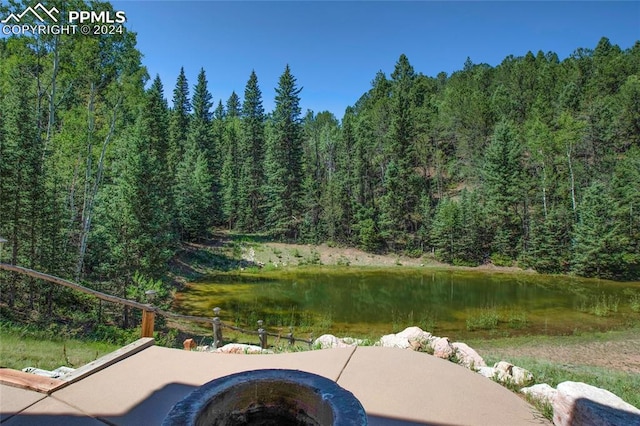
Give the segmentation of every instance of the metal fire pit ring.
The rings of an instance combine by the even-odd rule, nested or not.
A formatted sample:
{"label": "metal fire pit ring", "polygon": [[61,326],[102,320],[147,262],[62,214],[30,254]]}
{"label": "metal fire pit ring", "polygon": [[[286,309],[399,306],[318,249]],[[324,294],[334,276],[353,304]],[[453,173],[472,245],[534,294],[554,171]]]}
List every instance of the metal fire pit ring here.
{"label": "metal fire pit ring", "polygon": [[210,381],[192,392],[174,406],[164,420],[163,426],[228,426],[251,425],[265,426],[270,425],[286,426],[291,425],[354,426],[367,425],[367,416],[361,404],[352,393],[344,389],[331,380],[318,375],[297,370],[275,369],[264,369],[237,373]]}

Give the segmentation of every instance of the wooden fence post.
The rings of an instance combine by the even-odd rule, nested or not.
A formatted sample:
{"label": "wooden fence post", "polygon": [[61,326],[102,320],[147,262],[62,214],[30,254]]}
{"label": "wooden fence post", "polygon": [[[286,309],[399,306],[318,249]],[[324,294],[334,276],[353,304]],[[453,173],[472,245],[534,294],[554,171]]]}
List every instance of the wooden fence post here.
{"label": "wooden fence post", "polygon": [[145,296],[148,302],[148,303],[143,310],[142,317],[141,335],[142,338],[149,337],[153,337],[154,330],[155,312],[153,309],[152,303],[157,293],[154,289],[145,291]]}
{"label": "wooden fence post", "polygon": [[141,336],[142,338],[149,337],[153,337],[154,331],[155,311],[151,310],[144,309],[142,313],[142,327]]}
{"label": "wooden fence post", "polygon": [[260,342],[260,345],[262,349],[266,349],[267,347],[267,333],[263,326],[264,323],[263,320],[259,320],[258,323],[259,328],[258,330],[258,334]]}
{"label": "wooden fence post", "polygon": [[219,316],[221,308],[217,307],[213,309],[214,314],[213,323],[213,341],[212,346],[216,349],[220,347],[222,343],[222,325]]}

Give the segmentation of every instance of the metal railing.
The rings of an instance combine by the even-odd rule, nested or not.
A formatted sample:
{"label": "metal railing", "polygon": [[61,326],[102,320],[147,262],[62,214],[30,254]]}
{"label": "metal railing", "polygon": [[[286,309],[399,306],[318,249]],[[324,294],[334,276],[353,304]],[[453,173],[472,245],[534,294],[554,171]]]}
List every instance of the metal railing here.
{"label": "metal railing", "polygon": [[[265,329],[263,320],[257,321],[258,330],[248,330],[222,322],[219,316],[221,311],[219,307],[213,308],[214,314],[213,318],[177,314],[154,306],[150,303],[146,304],[100,292],[83,286],[74,282],[47,274],[30,269],[10,264],[0,263],[0,269],[25,275],[67,287],[83,293],[91,295],[102,300],[139,309],[142,311],[141,337],[153,337],[155,325],[155,314],[168,318],[212,325],[213,335],[213,347],[218,348],[222,345],[223,339],[222,329],[224,328],[245,334],[258,336],[260,347],[265,350],[268,346],[268,336],[276,337],[278,342],[284,338],[291,345],[300,342],[308,344],[311,349],[313,342],[313,336],[308,339],[295,338],[291,327],[289,333],[284,336],[280,333],[269,332]],[[151,299],[155,293],[151,290],[144,293]]]}

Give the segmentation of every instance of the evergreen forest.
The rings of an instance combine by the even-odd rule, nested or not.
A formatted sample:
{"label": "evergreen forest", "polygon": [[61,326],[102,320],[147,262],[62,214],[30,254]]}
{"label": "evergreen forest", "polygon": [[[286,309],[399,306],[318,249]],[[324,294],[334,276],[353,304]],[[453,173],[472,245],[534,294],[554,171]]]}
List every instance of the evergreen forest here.
{"label": "evergreen forest", "polygon": [[[578,46],[568,58],[542,51],[507,57],[496,67],[467,59],[457,72],[430,76],[420,73],[400,51],[393,73],[371,75],[371,88],[338,118],[329,112],[301,111],[300,101],[304,94],[293,70],[285,62],[276,88],[262,88],[255,72],[227,100],[217,100],[203,68],[195,81],[188,81],[182,68],[176,82],[163,82],[142,66],[134,32],[99,36],[65,35],[11,36],[0,39],[0,236],[6,239],[1,260],[73,280],[118,296],[140,299],[144,290],[161,278],[182,244],[210,237],[215,229],[267,234],[271,239],[312,244],[327,242],[377,252],[429,255],[452,265],[515,265],[540,272],[626,280],[640,280],[640,40],[632,46],[617,46],[603,36],[596,46]],[[52,310],[52,301],[68,293],[17,274],[1,273],[2,304]],[[110,3],[91,3],[92,10],[112,10]],[[276,99],[273,111],[263,109],[264,98]]]}

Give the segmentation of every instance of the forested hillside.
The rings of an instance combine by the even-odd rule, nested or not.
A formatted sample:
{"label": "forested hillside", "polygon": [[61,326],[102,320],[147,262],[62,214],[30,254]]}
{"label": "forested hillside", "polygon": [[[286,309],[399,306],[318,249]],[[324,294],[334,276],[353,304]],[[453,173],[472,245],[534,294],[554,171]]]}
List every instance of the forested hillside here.
{"label": "forested hillside", "polygon": [[[8,240],[2,260],[76,280],[84,280],[107,292],[135,298],[161,275],[182,242],[206,237],[213,227],[270,234],[274,238],[310,243],[331,242],[377,251],[402,252],[417,256],[431,252],[440,260],[458,265],[515,264],[545,272],[639,280],[640,276],[640,45],[618,47],[603,36],[597,46],[581,47],[562,61],[554,52],[530,52],[522,57],[508,56],[496,67],[466,61],[459,72],[427,76],[414,69],[402,51],[392,73],[361,77],[372,80],[371,88],[339,118],[327,112],[302,112],[298,103],[304,94],[287,64],[276,88],[261,89],[255,72],[227,101],[215,101],[215,88],[208,87],[206,70],[201,70],[196,82],[188,82],[182,69],[176,82],[162,82],[143,66],[133,33],[88,37],[79,34],[0,38],[0,235]],[[3,303],[50,306],[55,288],[5,273],[0,291]],[[264,111],[262,99],[275,96],[274,111]],[[111,9],[110,4],[92,4],[93,9]],[[174,86],[166,94],[162,83]]]}

